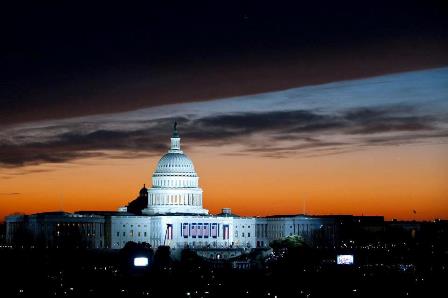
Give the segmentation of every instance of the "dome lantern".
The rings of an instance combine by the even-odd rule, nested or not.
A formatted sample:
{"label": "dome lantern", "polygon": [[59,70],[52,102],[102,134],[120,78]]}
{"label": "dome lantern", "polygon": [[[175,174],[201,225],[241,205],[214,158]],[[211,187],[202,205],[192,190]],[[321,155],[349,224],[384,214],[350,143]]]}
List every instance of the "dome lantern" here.
{"label": "dome lantern", "polygon": [[169,152],[174,153],[182,153],[182,151],[180,149],[180,138],[179,134],[177,130],[177,123],[176,121],[174,122],[173,133],[171,139],[171,147]]}

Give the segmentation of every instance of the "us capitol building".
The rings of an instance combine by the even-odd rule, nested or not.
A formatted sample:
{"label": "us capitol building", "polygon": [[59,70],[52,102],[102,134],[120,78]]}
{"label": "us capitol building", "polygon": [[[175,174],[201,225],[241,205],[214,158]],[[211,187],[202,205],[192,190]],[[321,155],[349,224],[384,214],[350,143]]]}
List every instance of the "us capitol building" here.
{"label": "us capitol building", "polygon": [[245,251],[260,247],[267,247],[271,241],[292,235],[300,235],[309,240],[317,232],[324,232],[328,238],[334,237],[334,219],[330,217],[322,217],[299,215],[292,215],[261,217],[243,217],[233,214],[230,208],[223,208],[222,213],[213,215],[203,208],[203,192],[199,185],[199,179],[192,161],[181,149],[181,140],[175,122],[169,151],[160,158],[152,177],[152,186],[148,190],[144,185],[136,199],[124,207],[120,207],[117,212],[105,211],[81,211],[73,213],[61,212],[48,212],[29,215],[11,215],[6,218],[6,239],[12,245],[18,245],[25,240],[37,246],[52,247],[70,246],[101,249],[122,249],[127,242],[148,243],[155,248],[162,245],[170,247],[174,255],[186,247],[197,250],[198,254],[208,258],[214,258],[220,250],[220,256],[229,257],[236,256]]}

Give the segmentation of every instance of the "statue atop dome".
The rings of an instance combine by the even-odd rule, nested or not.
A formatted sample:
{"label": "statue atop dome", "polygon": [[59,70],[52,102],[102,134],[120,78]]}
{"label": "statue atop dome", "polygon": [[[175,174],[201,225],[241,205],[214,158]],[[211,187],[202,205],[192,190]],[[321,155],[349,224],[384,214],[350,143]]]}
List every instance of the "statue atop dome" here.
{"label": "statue atop dome", "polygon": [[175,121],[173,127],[173,133],[172,137],[175,138],[179,138],[179,134],[177,130],[177,121]]}

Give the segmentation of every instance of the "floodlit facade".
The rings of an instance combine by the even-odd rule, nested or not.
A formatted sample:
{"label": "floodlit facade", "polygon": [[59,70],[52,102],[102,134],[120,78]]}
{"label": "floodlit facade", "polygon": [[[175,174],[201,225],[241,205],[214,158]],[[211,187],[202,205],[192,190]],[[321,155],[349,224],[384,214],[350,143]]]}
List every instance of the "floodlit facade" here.
{"label": "floodlit facade", "polygon": [[[314,231],[329,230],[332,224],[332,220],[304,216],[242,217],[232,214],[230,208],[225,208],[219,215],[211,215],[203,206],[203,192],[199,185],[199,179],[192,161],[181,149],[180,137],[175,123],[169,151],[160,158],[152,177],[152,185],[149,189],[143,187],[138,198],[144,200],[145,207],[138,209],[138,214],[130,210],[132,202],[126,207],[120,207],[117,212],[99,211],[84,211],[75,213],[53,212],[30,215],[9,216],[6,220],[7,226],[7,241],[13,245],[18,245],[26,240],[36,244],[41,243],[47,247],[62,246],[70,239],[70,243],[78,247],[120,249],[129,242],[148,243],[155,247],[163,245],[170,246],[173,251],[180,251],[186,247],[199,250],[204,257],[217,257],[219,250],[232,249],[246,250],[258,247],[267,247],[270,241],[292,235],[310,236]],[[70,237],[71,233],[77,237]],[[229,254],[230,258],[236,254]]]}
{"label": "floodlit facade", "polygon": [[[249,218],[215,216],[209,215],[205,216],[183,215],[153,216],[130,216],[114,215],[110,217],[110,226],[111,234],[107,246],[114,249],[121,248],[129,241],[150,243],[154,248],[163,245],[167,245],[174,249],[181,249],[186,247],[195,248],[254,248],[256,244],[255,235],[255,218]],[[247,230],[251,230],[243,237],[235,237],[234,232],[235,226],[247,226]]]}

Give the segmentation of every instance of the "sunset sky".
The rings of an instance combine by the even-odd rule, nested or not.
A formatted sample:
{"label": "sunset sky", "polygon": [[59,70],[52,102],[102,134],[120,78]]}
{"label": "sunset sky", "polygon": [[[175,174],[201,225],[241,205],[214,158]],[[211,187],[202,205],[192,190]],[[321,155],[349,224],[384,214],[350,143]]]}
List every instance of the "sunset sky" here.
{"label": "sunset sky", "polygon": [[0,217],[17,212],[30,213],[46,211],[115,210],[135,198],[143,184],[151,186],[151,176],[161,155],[168,149],[173,121],[177,120],[183,150],[194,162],[204,193],[204,207],[217,214],[224,206],[241,215],[306,214],[330,214],[383,215],[388,219],[421,219],[448,218],[448,26],[447,9],[437,1],[397,1],[394,6],[385,1],[372,1],[368,10],[350,1],[325,5],[288,3],[274,7],[263,2],[228,1],[218,7],[202,4],[171,7],[161,4],[137,4],[124,7],[76,4],[69,2],[6,8],[1,20],[7,24],[0,59]]}

